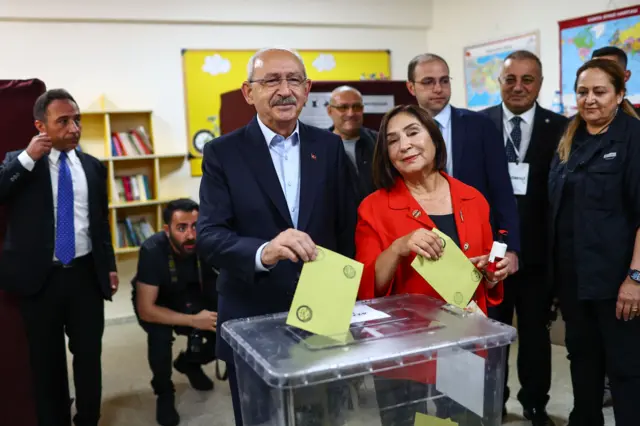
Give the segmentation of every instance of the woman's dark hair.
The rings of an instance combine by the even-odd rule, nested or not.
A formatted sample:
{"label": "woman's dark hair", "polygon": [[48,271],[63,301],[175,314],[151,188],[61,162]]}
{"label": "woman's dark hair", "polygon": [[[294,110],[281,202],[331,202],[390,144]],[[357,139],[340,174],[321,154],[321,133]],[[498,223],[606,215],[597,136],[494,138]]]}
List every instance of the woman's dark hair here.
{"label": "woman's dark hair", "polygon": [[398,114],[405,113],[412,115],[423,125],[430,136],[435,146],[434,170],[439,171],[446,169],[447,155],[445,141],[441,133],[435,120],[431,118],[426,110],[416,105],[400,105],[395,107],[386,113],[382,120],[374,150],[372,169],[373,181],[377,188],[382,188],[389,190],[393,187],[395,180],[400,174],[393,165],[389,157],[388,150],[389,143],[387,134],[389,121]]}
{"label": "woman's dark hair", "polygon": [[[579,77],[585,71],[589,69],[599,69],[607,74],[616,94],[626,94],[625,77],[625,71],[618,62],[608,59],[596,58],[586,62],[577,70],[574,85],[574,92],[577,91]],[[567,127],[559,143],[557,150],[561,162],[567,162],[571,151],[573,140],[577,131],[584,121],[584,120],[578,112]],[[620,106],[623,112],[635,118],[639,118],[632,106],[629,102],[624,100]]]}

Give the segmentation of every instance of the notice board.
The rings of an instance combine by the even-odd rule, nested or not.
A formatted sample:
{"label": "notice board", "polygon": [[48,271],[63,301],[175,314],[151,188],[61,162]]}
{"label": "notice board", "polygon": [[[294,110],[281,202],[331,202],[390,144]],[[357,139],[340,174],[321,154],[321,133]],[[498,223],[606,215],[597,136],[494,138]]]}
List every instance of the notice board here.
{"label": "notice board", "polygon": [[[192,176],[201,176],[201,162],[203,145],[221,134],[220,118],[221,94],[238,89],[247,78],[247,63],[256,50],[194,50],[184,49],[182,53],[185,105],[188,148]],[[305,64],[308,78],[314,81],[347,81],[386,80],[390,78],[390,52],[386,50],[363,51],[339,50],[298,50]]]}

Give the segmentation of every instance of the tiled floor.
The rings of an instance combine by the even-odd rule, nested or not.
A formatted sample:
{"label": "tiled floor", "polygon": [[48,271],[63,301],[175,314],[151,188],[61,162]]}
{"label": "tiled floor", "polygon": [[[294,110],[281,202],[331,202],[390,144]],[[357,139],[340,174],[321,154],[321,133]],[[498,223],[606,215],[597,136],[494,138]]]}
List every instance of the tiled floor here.
{"label": "tiled floor", "polygon": [[[126,323],[108,326],[105,330],[103,360],[103,418],[100,426],[143,426],[155,425],[155,399],[149,385],[150,375],[146,359],[146,346],[145,335],[136,323]],[[234,426],[229,388],[227,382],[217,383],[214,391],[206,393],[196,392],[189,387],[186,377],[175,372],[174,379],[177,389],[178,410],[182,418],[181,426]],[[553,353],[554,372],[551,399],[547,409],[560,426],[564,424],[572,403],[572,397],[565,349],[561,346],[554,346]],[[507,424],[511,426],[528,425],[520,416],[522,410],[516,400],[511,400],[508,405],[510,413]],[[611,408],[605,410],[608,425],[614,425]],[[511,376],[512,395],[517,394],[518,387],[514,376]],[[184,339],[179,338],[174,346],[176,353],[184,346]],[[511,350],[511,365],[514,364],[516,350]],[[213,378],[213,366],[209,365],[206,371]],[[375,426],[375,423],[367,422],[367,426]]]}

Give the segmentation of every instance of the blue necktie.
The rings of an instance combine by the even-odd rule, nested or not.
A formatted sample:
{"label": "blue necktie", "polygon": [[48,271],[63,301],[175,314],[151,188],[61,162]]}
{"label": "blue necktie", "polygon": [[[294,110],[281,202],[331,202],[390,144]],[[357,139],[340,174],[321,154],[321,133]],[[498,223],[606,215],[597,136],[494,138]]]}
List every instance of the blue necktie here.
{"label": "blue necktie", "polygon": [[516,150],[520,151],[520,147],[522,136],[522,132],[520,127],[520,123],[524,120],[518,116],[513,116],[510,121],[513,123],[513,128],[510,134],[511,139],[507,144],[506,151],[508,162],[518,162],[518,155],[516,154]]}
{"label": "blue necktie", "polygon": [[55,255],[63,264],[69,264],[75,257],[75,239],[74,216],[74,206],[73,185],[70,168],[67,161],[68,159],[66,152],[61,152],[59,159],[58,196],[57,201],[57,221],[56,232]]}

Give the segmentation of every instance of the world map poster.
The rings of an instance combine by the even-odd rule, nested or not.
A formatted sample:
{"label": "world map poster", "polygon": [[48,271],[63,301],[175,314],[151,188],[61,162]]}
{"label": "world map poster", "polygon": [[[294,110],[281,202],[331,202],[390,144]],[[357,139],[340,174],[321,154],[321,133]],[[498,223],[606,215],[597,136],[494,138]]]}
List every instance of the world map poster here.
{"label": "world map poster", "polygon": [[571,116],[576,113],[576,101],[574,87],[577,71],[584,62],[590,59],[594,50],[606,46],[616,46],[627,52],[628,62],[627,68],[631,71],[631,77],[627,84],[627,96],[632,103],[640,104],[640,6],[635,6],[559,22],[560,40],[560,72],[562,100],[564,105],[566,115]]}
{"label": "world map poster", "polygon": [[503,61],[508,54],[516,50],[527,50],[539,55],[539,36],[537,32],[530,33],[472,46],[464,48],[464,63],[466,98],[467,108],[474,110],[480,110],[501,103],[500,87],[498,79]]}

